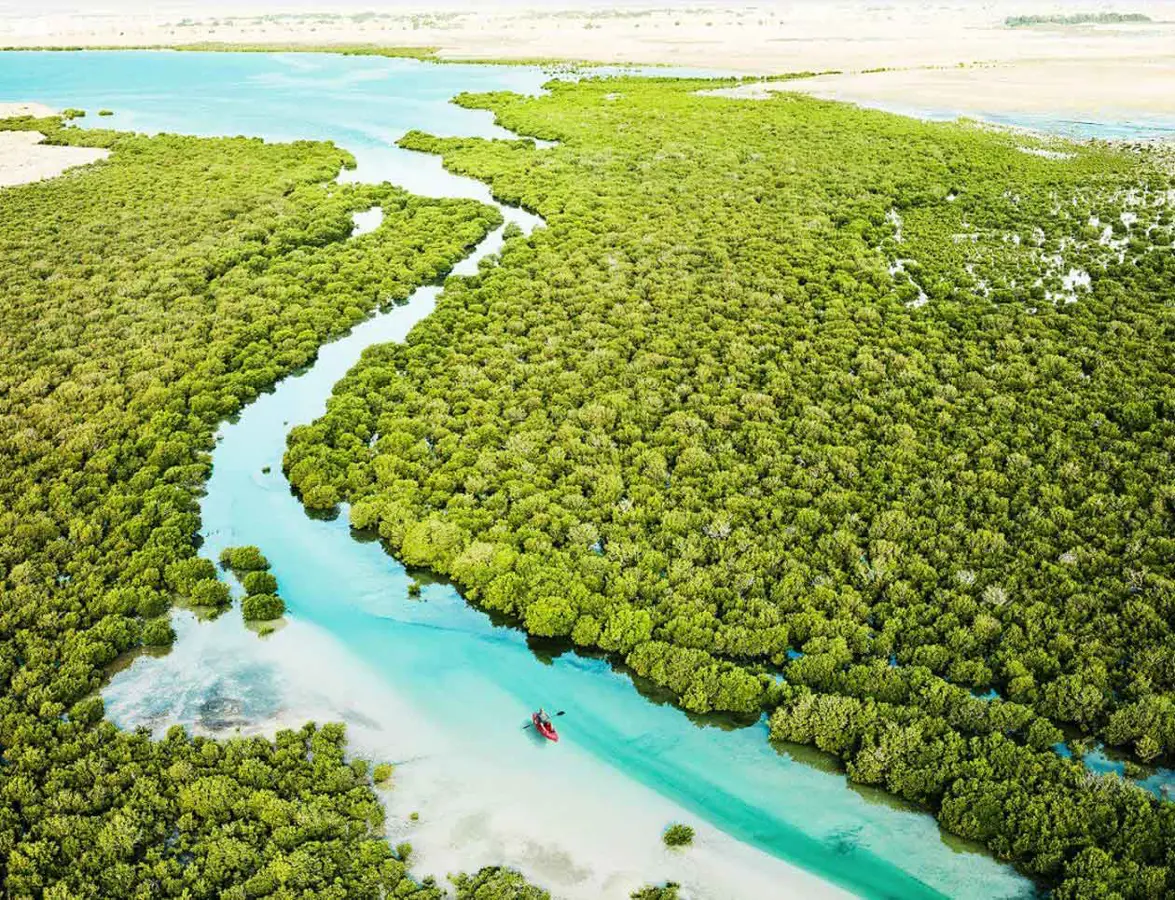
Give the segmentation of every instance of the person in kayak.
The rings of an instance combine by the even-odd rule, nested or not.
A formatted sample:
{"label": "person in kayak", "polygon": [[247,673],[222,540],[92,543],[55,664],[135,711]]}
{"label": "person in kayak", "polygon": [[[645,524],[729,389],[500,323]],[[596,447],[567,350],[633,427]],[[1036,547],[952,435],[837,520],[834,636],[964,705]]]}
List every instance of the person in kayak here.
{"label": "person in kayak", "polygon": [[541,706],[536,714],[538,723],[542,728],[550,728],[552,724],[551,719]]}

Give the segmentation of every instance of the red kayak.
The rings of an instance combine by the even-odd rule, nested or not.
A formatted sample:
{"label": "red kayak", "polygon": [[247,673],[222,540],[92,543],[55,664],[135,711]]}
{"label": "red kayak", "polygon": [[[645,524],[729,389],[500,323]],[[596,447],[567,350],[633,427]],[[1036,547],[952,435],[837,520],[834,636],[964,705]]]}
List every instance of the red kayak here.
{"label": "red kayak", "polygon": [[539,717],[538,712],[532,714],[532,722],[539,733],[548,740],[555,742],[559,741],[559,736],[553,724],[549,722],[543,722]]}

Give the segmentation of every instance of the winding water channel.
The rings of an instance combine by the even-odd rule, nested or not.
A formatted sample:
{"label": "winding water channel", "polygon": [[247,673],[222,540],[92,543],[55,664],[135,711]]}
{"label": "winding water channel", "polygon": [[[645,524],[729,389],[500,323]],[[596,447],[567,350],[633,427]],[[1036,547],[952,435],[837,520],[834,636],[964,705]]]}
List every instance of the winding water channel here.
{"label": "winding water channel", "polygon": [[[322,349],[314,366],[261,397],[222,430],[202,511],[202,554],[214,560],[225,545],[257,544],[270,560],[289,610],[285,627],[263,639],[246,628],[235,610],[210,623],[178,610],[174,617],[178,640],[168,656],[137,658],[104,691],[109,715],[120,725],[164,730],[175,722],[209,733],[266,732],[310,719],[346,721],[355,752],[398,763],[394,789],[387,794],[390,839],[411,841],[420,875],[495,864],[514,865],[561,897],[624,897],[639,884],[673,878],[689,887],[693,897],[1031,897],[1032,887],[1004,865],[944,840],[932,818],[848,785],[845,778],[803,751],[772,748],[763,723],[736,731],[700,723],[644,694],[606,661],[534,645],[518,630],[492,622],[443,583],[427,583],[419,599],[408,597],[409,574],[377,544],[356,538],[345,519],[310,518],[290,492],[280,468],[288,430],[321,415],[332,387],[371,344],[402,339],[438,303],[439,287],[417,289],[406,304],[376,316]],[[207,134],[248,133],[275,139],[330,138],[355,153],[361,165],[346,178],[394,181],[420,194],[492,200],[485,185],[444,173],[437,159],[399,151],[389,143],[412,127],[443,134],[507,135],[483,115],[445,102],[460,90],[538,90],[543,74],[526,68],[425,65],[409,61],[326,56],[120,53],[116,54],[15,54],[0,62],[0,93],[61,106],[112,107],[114,127]],[[560,711],[561,744],[544,744],[521,727],[538,704]],[[698,828],[698,843],[686,854],[662,848],[660,831],[675,819]],[[471,274],[501,245],[499,228],[456,268],[454,276]],[[529,231],[543,223],[522,210],[500,207],[506,219]],[[359,224],[379,227],[373,213]]]}

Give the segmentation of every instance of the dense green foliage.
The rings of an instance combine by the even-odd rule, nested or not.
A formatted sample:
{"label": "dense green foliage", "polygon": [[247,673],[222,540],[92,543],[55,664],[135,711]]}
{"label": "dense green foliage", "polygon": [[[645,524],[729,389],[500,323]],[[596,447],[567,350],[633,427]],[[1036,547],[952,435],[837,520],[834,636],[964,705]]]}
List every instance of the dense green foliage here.
{"label": "dense green foliage", "polygon": [[[46,768],[43,796],[25,775],[6,779],[5,798],[13,812],[38,819],[36,840],[25,839],[6,856],[5,896],[18,897],[253,897],[380,897],[398,886],[412,886],[379,832],[384,812],[365,779],[343,760],[343,728],[330,726],[278,733],[276,740],[238,739],[221,744],[173,730],[159,743],[143,734],[118,733],[112,725],[79,718],[56,729],[55,765]],[[441,896],[437,891],[418,890],[411,895],[426,900]],[[92,814],[96,803],[110,807],[104,815]],[[100,717],[100,703],[89,714]]]}
{"label": "dense green foliage", "polygon": [[277,580],[269,571],[249,571],[242,577],[241,582],[247,594],[256,594],[275,593],[277,589]]}
{"label": "dense green foliage", "polygon": [[550,896],[547,892],[528,884],[518,873],[506,869],[491,867],[482,870],[474,876],[460,875],[450,878],[457,889],[457,900],[550,900]]}
{"label": "dense green foliage", "polygon": [[667,847],[681,847],[691,845],[695,835],[694,828],[680,823],[673,823],[667,828],[663,834],[663,841]]}
{"label": "dense green foliage", "polygon": [[[414,886],[380,834],[382,812],[363,765],[345,763],[339,726],[216,744],[173,730],[162,743],[105,723],[98,690],[108,666],[123,654],[173,639],[166,613],[172,601],[224,607],[230,598],[211,561],[195,557],[198,505],[218,422],[314,356],[319,345],[382,306],[402,300],[418,284],[438,278],[501,218],[494,209],[470,201],[423,201],[390,186],[341,186],[330,182],[351,158],[328,143],[269,145],[258,140],[151,137],[67,128],[58,120],[21,119],[0,126],[41,130],[54,142],[108,147],[109,159],[50,181],[0,190],[0,643],[0,882],[4,896],[52,898],[440,897],[439,889]],[[383,225],[353,239],[351,213],[382,205]]]}
{"label": "dense green foliage", "polygon": [[240,573],[269,570],[269,562],[255,545],[237,547],[227,547],[221,553],[219,559],[222,566],[235,572]]}
{"label": "dense green foliage", "polygon": [[256,546],[250,546],[226,547],[219,556],[221,566],[235,572],[246,592],[241,602],[241,611],[244,620],[250,622],[272,621],[281,617],[285,611],[284,601],[277,594],[277,579],[269,571],[269,562]]}
{"label": "dense green foliage", "polygon": [[652,885],[644,887],[630,895],[633,900],[679,900],[679,884],[670,882],[664,885],[656,886]]}
{"label": "dense green foliage", "polygon": [[339,385],[324,418],[291,434],[284,468],[300,491],[337,491],[357,528],[376,530],[404,562],[450,575],[477,604],[514,616],[531,632],[613,652],[695,711],[774,712],[774,733],[839,753],[853,776],[924,803],[952,830],[975,837],[1069,896],[1158,896],[1175,888],[1175,807],[1053,754],[1060,724],[1151,758],[1175,756],[1175,420],[1175,257],[1172,253],[1172,180],[1153,160],[1099,145],[1052,144],[963,124],[934,124],[798,97],[742,102],[697,95],[704,83],[618,80],[554,85],[545,97],[462,96],[512,129],[560,144],[406,136],[404,146],[443,154],[447,167],[488,180],[499,197],[542,213],[550,227],[506,242],[498,265],[448,287],[436,311],[400,344],[372,349]]}
{"label": "dense green foliage", "polygon": [[243,597],[241,603],[242,616],[247,621],[269,621],[281,617],[285,611],[284,601],[277,595],[269,593],[249,594]]}

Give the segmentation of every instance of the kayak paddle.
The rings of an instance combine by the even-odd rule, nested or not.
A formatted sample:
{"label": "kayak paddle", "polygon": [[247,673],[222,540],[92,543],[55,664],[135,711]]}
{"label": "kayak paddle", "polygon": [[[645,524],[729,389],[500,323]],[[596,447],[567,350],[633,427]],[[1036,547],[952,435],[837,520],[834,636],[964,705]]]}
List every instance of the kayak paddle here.
{"label": "kayak paddle", "polygon": [[[561,710],[553,714],[552,718],[564,715],[565,711]],[[534,723],[533,721],[527,723],[522,730],[532,727]]]}

